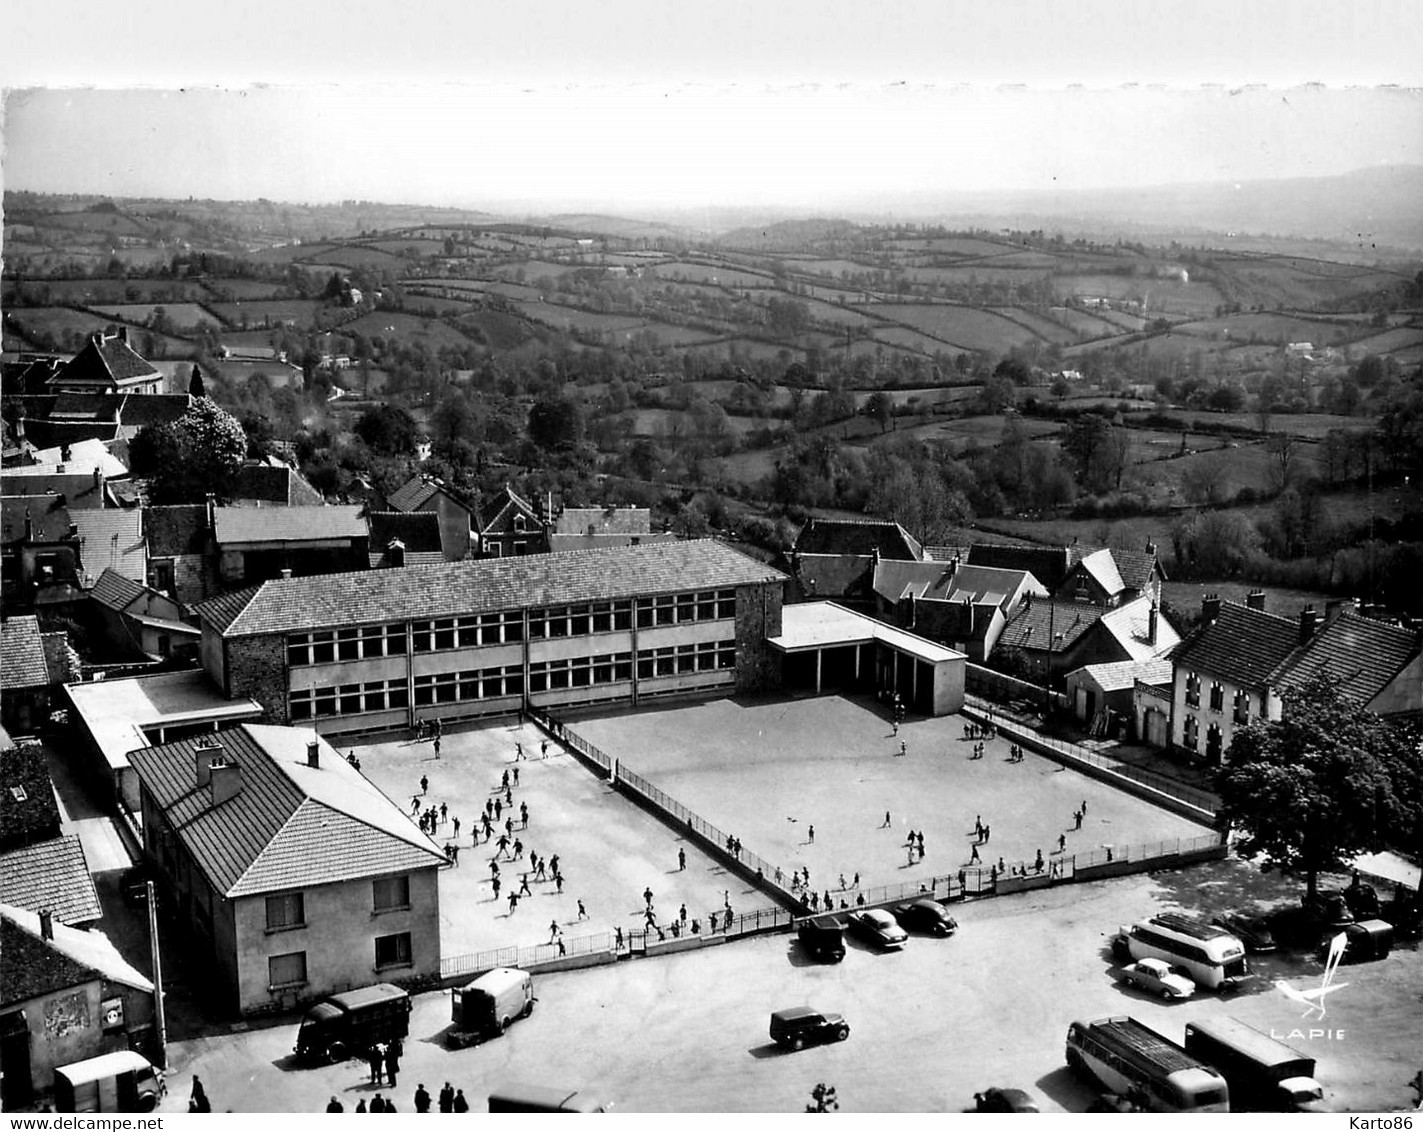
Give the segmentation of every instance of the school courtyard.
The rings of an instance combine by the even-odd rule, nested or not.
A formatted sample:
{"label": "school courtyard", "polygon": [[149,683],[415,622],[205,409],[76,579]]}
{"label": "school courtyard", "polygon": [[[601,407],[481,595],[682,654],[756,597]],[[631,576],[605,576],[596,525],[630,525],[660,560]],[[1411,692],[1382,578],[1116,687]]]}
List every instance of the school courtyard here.
{"label": "school courtyard", "polygon": [[[975,819],[989,827],[989,840],[979,845],[980,865],[1032,863],[1039,848],[1049,864],[1064,854],[1199,836],[1207,829],[1033,754],[1011,763],[1006,739],[989,740],[976,760],[961,717],[911,718],[897,732],[873,702],[830,695],[812,698],[726,699],[571,719],[572,729],[785,872],[807,869],[816,892],[852,884],[858,872],[862,888],[920,881],[972,868]],[[368,777],[409,813],[418,794],[421,808],[448,806],[434,840],[459,845],[458,866],[441,874],[442,955],[447,956],[550,943],[554,920],[567,943],[644,924],[644,892],[651,889],[658,922],[665,927],[684,905],[703,930],[728,901],[740,913],[773,903],[702,847],[613,789],[569,752],[532,726],[508,721],[443,731],[438,759],[432,741],[401,736],[351,745]],[[471,831],[487,802],[501,801],[495,838],[513,813],[511,847],[503,852],[481,834],[476,845]],[[507,896],[520,889],[531,849],[546,860],[557,854],[564,885],[529,875],[529,892],[511,912]],[[925,854],[911,863],[905,841],[909,829],[923,833]],[[495,899],[491,858],[499,864],[500,895]],[[513,805],[504,805],[504,772],[509,772]],[[1072,816],[1085,800],[1088,809],[1080,831]],[[510,860],[513,838],[523,842],[523,858]],[[528,805],[528,826],[520,821],[520,805]]]}

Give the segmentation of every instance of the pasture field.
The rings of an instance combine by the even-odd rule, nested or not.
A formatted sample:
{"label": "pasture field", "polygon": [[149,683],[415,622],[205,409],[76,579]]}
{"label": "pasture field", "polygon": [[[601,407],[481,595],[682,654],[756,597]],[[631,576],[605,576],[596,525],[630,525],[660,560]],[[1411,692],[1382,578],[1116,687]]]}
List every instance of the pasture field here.
{"label": "pasture field", "polygon": [[1350,328],[1340,322],[1297,317],[1281,314],[1253,313],[1226,316],[1177,325],[1173,330],[1178,333],[1199,334],[1236,340],[1255,338],[1276,343],[1307,341],[1319,346],[1338,343],[1350,337]]}
{"label": "pasture field", "polygon": [[172,303],[91,305],[96,312],[136,324],[147,324],[159,306],[163,309],[174,327],[183,328],[196,328],[199,324],[220,325],[217,319],[197,304],[180,302]]}
{"label": "pasture field", "polygon": [[873,266],[855,261],[840,259],[798,258],[787,258],[782,261],[789,271],[810,275],[837,278],[844,274],[854,275],[874,271]]}
{"label": "pasture field", "polygon": [[636,315],[599,313],[550,303],[529,302],[519,304],[519,308],[527,319],[561,330],[604,333],[624,342],[640,332],[654,333],[663,343],[672,344],[705,341],[709,336],[706,331],[674,325]]}
{"label": "pasture field", "polygon": [[1079,339],[1088,339],[1118,334],[1121,328],[1098,314],[1091,313],[1068,307],[1053,307],[1049,311],[1055,319],[1066,324],[1078,335]]}
{"label": "pasture field", "polygon": [[346,335],[359,333],[368,337],[383,336],[398,337],[409,343],[424,342],[436,350],[444,346],[468,347],[470,340],[454,328],[441,321],[391,311],[374,311],[342,325],[339,332]]}
{"label": "pasture field", "polygon": [[796,301],[804,303],[809,310],[812,318],[818,321],[850,326],[880,325],[863,312],[863,308],[815,299],[807,299],[801,296],[795,296]]}
{"label": "pasture field", "polygon": [[926,240],[907,240],[898,243],[906,249],[931,251],[936,254],[978,258],[1001,255],[1012,249],[1012,245],[990,241],[972,237],[939,237]]}
{"label": "pasture field", "polygon": [[[633,424],[632,431],[633,435],[671,438],[679,434],[687,437],[692,431],[690,418],[680,410],[666,409],[640,408],[632,410]],[[742,437],[763,425],[764,420],[728,414],[726,418],[731,434]]]}
{"label": "pasture field", "polygon": [[[1352,417],[1324,414],[1271,414],[1269,431],[1317,440],[1335,428],[1362,430],[1368,428],[1370,422],[1365,417]],[[1174,419],[1188,422],[1192,425],[1240,427],[1259,430],[1259,416],[1253,412],[1219,413],[1202,410],[1181,410],[1169,409],[1162,410]]]}
{"label": "pasture field", "polygon": [[1145,309],[1152,314],[1210,315],[1223,300],[1218,290],[1210,284],[1198,282],[1182,283],[1179,279],[1138,277],[1112,274],[1074,274],[1054,276],[1054,283],[1060,293],[1121,299],[1145,299]]}
{"label": "pasture field", "polygon": [[[229,301],[264,300],[283,298],[284,285],[261,280],[236,278],[221,278],[208,281],[214,296],[231,296]],[[198,297],[208,297],[200,291]]]}
{"label": "pasture field", "polygon": [[290,243],[264,248],[248,254],[247,258],[258,262],[280,264],[289,264],[299,260],[306,260],[332,252],[341,245],[328,242],[310,242],[308,243]]}
{"label": "pasture field", "polygon": [[211,304],[213,310],[231,326],[240,327],[251,327],[277,326],[288,322],[300,329],[312,329],[316,324],[316,316],[325,304],[316,300],[252,300],[243,302]]}
{"label": "pasture field", "polygon": [[364,245],[392,255],[403,256],[413,254],[423,258],[443,255],[443,241],[432,238],[407,237],[399,239],[376,240]]}
{"label": "pasture field", "polygon": [[1044,276],[1044,272],[991,261],[976,262],[959,265],[947,266],[927,264],[914,264],[903,269],[905,276],[917,283],[925,284],[932,283],[948,286],[965,286],[979,284],[1018,284],[1037,281]]}
{"label": "pasture field", "polygon": [[[22,288],[26,295],[47,294],[50,302],[95,306],[130,302],[171,303],[205,299],[208,295],[202,285],[193,281],[171,280],[44,279],[28,279]],[[14,289],[14,283],[7,280],[4,288],[7,299]]]}
{"label": "pasture field", "polygon": [[741,356],[762,359],[779,359],[783,352],[788,352],[794,360],[803,360],[805,344],[813,342],[825,348],[834,344],[823,336],[806,335],[802,339],[802,344],[796,347],[788,347],[752,339],[739,337],[717,338],[685,347],[688,351],[726,357],[734,351]]}
{"label": "pasture field", "polygon": [[963,353],[963,350],[917,331],[901,327],[881,326],[872,331],[873,342],[861,340],[851,344],[851,353],[855,355],[867,352],[873,352],[876,344],[883,344],[911,352],[932,354],[936,352],[941,352],[952,356]]}
{"label": "pasture field", "polygon": [[1146,326],[1147,320],[1139,315],[1107,309],[1101,309],[1093,312],[1094,316],[1109,324],[1121,330],[1131,332],[1139,332]]}
{"label": "pasture field", "polygon": [[876,313],[920,331],[949,345],[975,350],[1003,353],[1012,347],[1039,340],[1035,333],[992,312],[972,307],[944,304],[876,304]]}
{"label": "pasture field", "polygon": [[[86,336],[92,332],[112,328],[114,319],[92,312],[84,312],[58,307],[21,308],[6,312],[6,322],[29,334],[43,334],[60,335],[72,331]],[[190,356],[193,348],[191,343],[178,338],[160,334],[151,335],[167,356],[174,357]],[[150,332],[138,331],[140,337],[135,346],[143,350],[146,338]]]}
{"label": "pasture field", "polygon": [[[884,438],[876,437],[871,443],[882,442],[892,437],[897,438],[909,437],[918,441],[944,443],[957,453],[972,447],[991,447],[999,444],[1005,425],[1004,417],[998,416],[974,416],[925,423],[906,427],[902,425]],[[1056,422],[1027,418],[1019,418],[1024,432],[1031,439],[1050,437],[1060,430],[1061,426]]]}
{"label": "pasture field", "polygon": [[140,236],[147,234],[147,229],[133,218],[119,213],[107,212],[94,212],[85,210],[51,213],[35,218],[33,222],[36,229],[56,228],[75,233]]}
{"label": "pasture field", "polygon": [[750,272],[733,267],[681,261],[654,264],[646,269],[644,279],[650,276],[667,281],[711,284],[716,286],[739,287],[765,287],[773,281],[768,274]]}
{"label": "pasture field", "polygon": [[1072,330],[1052,320],[1020,307],[989,308],[1002,317],[1025,327],[1045,340],[1065,344],[1075,341],[1077,336]]}
{"label": "pasture field", "polygon": [[1357,340],[1353,345],[1357,348],[1372,354],[1392,353],[1403,350],[1411,350],[1423,345],[1423,327],[1404,326]]}
{"label": "pasture field", "polygon": [[222,360],[215,363],[222,377],[239,386],[258,374],[265,376],[272,389],[294,388],[300,391],[303,383],[303,376],[300,370],[276,361],[240,361]]}
{"label": "pasture field", "polygon": [[1166,581],[1161,588],[1161,598],[1182,614],[1199,615],[1203,598],[1213,593],[1226,600],[1245,605],[1247,593],[1257,588],[1266,590],[1266,611],[1294,619],[1307,606],[1313,606],[1321,616],[1325,613],[1327,603],[1337,596],[1314,591],[1231,582],[1188,582]]}
{"label": "pasture field", "polygon": [[531,259],[493,267],[489,270],[496,277],[505,279],[528,280],[536,282],[545,276],[555,279],[559,276],[570,272],[580,265],[546,260]]}
{"label": "pasture field", "polygon": [[774,447],[733,453],[721,458],[719,462],[727,482],[753,485],[763,480],[774,471],[776,461],[784,457],[787,450],[783,444]]}

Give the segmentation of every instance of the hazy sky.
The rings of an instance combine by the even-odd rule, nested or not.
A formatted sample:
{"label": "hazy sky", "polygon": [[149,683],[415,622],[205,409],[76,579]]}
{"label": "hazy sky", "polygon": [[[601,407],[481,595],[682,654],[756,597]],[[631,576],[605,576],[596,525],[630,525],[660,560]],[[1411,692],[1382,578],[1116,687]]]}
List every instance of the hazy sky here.
{"label": "hazy sky", "polygon": [[350,198],[492,206],[633,208],[652,205],[859,204],[919,191],[1078,188],[1328,174],[1384,163],[1423,163],[1423,5],[1416,0],[1272,5],[1235,1],[1143,5],[1117,0],[1001,0],[974,5],[925,0],[883,4],[781,0],[778,4],[531,1],[516,5],[249,2],[222,25],[195,19],[191,7],[152,0],[141,22],[54,0],[6,19],[3,175],[6,187],[110,194],[328,200]]}

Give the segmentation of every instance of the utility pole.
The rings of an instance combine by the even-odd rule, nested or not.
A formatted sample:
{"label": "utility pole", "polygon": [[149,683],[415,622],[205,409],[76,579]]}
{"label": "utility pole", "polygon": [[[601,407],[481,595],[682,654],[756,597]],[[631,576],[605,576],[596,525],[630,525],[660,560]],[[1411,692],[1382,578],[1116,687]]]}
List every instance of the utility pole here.
{"label": "utility pole", "polygon": [[155,884],[149,879],[146,883],[146,896],[150,937],[151,959],[153,970],[155,1021],[157,1033],[157,1051],[160,1068],[166,1068],[166,1025],[161,958],[158,933]]}

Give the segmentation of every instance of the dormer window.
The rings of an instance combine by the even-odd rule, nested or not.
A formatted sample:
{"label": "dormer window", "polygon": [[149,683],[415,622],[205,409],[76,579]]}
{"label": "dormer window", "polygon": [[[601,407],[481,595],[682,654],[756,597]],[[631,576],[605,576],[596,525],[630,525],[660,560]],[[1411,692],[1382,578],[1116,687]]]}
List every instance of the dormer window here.
{"label": "dormer window", "polygon": [[513,526],[515,530],[521,532],[526,529],[526,523],[525,516],[521,513],[516,513],[513,520]]}

